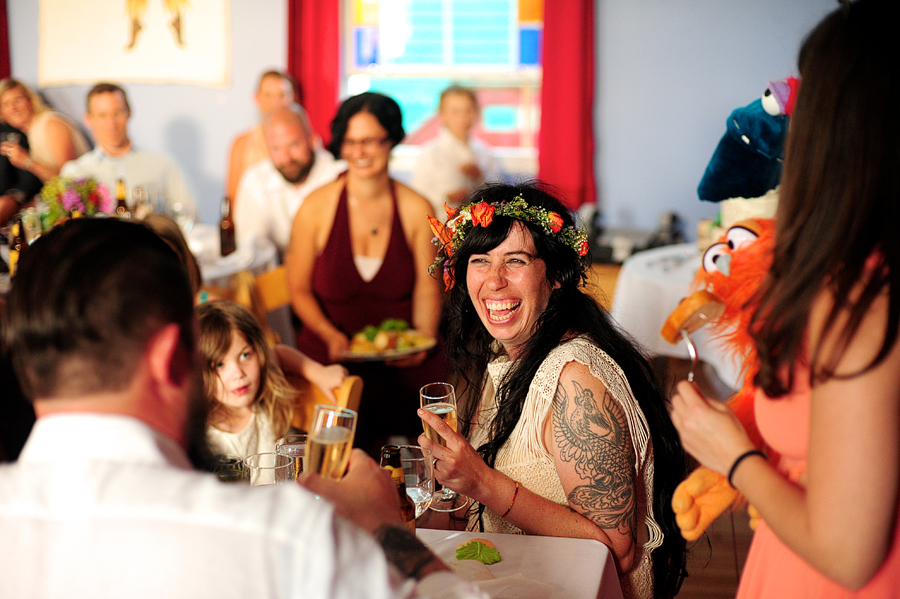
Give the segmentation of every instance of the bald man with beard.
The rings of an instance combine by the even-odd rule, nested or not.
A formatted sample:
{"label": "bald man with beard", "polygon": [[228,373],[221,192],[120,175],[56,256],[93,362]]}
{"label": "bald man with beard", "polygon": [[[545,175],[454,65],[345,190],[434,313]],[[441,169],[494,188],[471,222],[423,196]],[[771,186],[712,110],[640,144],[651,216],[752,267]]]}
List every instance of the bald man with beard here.
{"label": "bald man with beard", "polygon": [[347,167],[343,161],[337,161],[328,151],[314,148],[314,137],[305,114],[300,107],[274,109],[264,119],[262,127],[269,158],[248,169],[241,178],[235,200],[235,226],[239,245],[253,243],[255,239],[270,239],[282,255],[289,242],[291,225],[298,209],[310,192],[335,179]]}

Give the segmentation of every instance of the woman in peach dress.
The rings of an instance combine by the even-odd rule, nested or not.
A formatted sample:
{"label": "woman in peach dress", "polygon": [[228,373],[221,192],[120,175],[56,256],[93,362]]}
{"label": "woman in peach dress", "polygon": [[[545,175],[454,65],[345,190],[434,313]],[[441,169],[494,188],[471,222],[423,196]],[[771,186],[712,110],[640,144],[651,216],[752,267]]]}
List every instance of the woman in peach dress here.
{"label": "woman in peach dress", "polygon": [[760,292],[760,305],[750,325],[760,357],[755,415],[766,444],[782,456],[776,466],[756,451],[736,417],[722,404],[704,399],[690,383],[680,382],[671,415],[687,450],[703,464],[727,477],[761,515],[738,591],[738,598],[900,598],[900,523],[898,519],[900,476],[900,291],[900,176],[900,111],[896,108],[900,87],[900,53],[893,29],[890,2],[862,0],[838,8],[810,33],[800,51],[799,66],[802,82],[788,137],[772,269]]}

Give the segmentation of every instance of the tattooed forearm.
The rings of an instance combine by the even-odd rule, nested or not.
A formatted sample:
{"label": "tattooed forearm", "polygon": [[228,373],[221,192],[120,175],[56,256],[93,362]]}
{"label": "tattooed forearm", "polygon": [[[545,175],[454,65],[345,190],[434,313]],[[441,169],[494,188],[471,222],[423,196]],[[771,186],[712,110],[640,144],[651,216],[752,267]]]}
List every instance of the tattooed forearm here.
{"label": "tattooed forearm", "polygon": [[572,397],[560,380],[553,403],[552,421],[555,441],[560,452],[560,461],[572,463],[576,474],[585,482],[571,490],[568,496],[569,505],[603,529],[613,529],[622,534],[632,534],[635,529],[634,457],[627,421],[621,407],[606,389],[599,403],[591,389],[586,389],[573,379],[570,386]]}
{"label": "tattooed forearm", "polygon": [[382,547],[388,561],[393,564],[406,578],[420,579],[431,572],[439,570],[446,570],[447,566],[424,545],[415,535],[407,529],[402,527],[386,525],[375,530],[373,534]]}

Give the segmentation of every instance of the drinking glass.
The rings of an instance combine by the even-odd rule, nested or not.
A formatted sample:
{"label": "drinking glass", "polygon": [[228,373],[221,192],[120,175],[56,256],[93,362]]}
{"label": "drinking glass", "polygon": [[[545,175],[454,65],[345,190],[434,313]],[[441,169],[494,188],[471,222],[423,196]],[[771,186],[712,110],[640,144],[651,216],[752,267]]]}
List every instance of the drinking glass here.
{"label": "drinking glass", "polygon": [[400,445],[401,464],[404,472],[407,494],[416,506],[415,513],[416,519],[427,510],[431,502],[434,489],[433,466],[433,457],[431,451],[416,445]]}
{"label": "drinking glass", "polygon": [[307,434],[292,434],[283,436],[276,441],[275,446],[277,454],[288,456],[292,461],[292,468],[291,475],[294,480],[303,472],[303,463],[307,442]]}
{"label": "drinking glass", "polygon": [[1,140],[6,142],[16,144],[20,144],[21,139],[21,135],[16,132],[7,132],[3,134]]}
{"label": "drinking glass", "polygon": [[135,187],[132,192],[132,200],[133,211],[135,218],[142,220],[154,212],[155,210],[147,190],[141,187]]}
{"label": "drinking glass", "polygon": [[240,457],[229,455],[216,455],[214,458],[213,471],[219,480],[224,482],[249,483],[249,472],[243,466],[243,461]]}
{"label": "drinking glass", "polygon": [[[180,202],[176,201],[171,206],[169,210],[171,216],[179,226],[184,234],[187,235],[192,229],[194,222],[193,216],[190,210]],[[159,194],[160,200],[162,204],[164,201],[162,194]]]}
{"label": "drinking glass", "polygon": [[[441,382],[427,384],[420,389],[420,407],[439,416],[454,431],[458,430],[457,406],[454,388],[452,384]],[[435,492],[432,498],[430,509],[441,512],[450,512],[460,510],[468,504],[468,499],[452,490],[447,488],[438,491],[439,483],[435,480]],[[433,442],[446,447],[446,441],[423,420],[423,426],[426,437]]]}
{"label": "drinking glass", "polygon": [[244,467],[249,473],[250,482],[251,486],[258,486],[284,483],[292,480],[292,461],[289,457],[270,452],[248,455],[243,461]]}
{"label": "drinking glass", "polygon": [[311,428],[307,438],[304,471],[317,473],[326,478],[337,480],[343,477],[349,461],[357,420],[357,413],[352,410],[331,405],[316,405]]}

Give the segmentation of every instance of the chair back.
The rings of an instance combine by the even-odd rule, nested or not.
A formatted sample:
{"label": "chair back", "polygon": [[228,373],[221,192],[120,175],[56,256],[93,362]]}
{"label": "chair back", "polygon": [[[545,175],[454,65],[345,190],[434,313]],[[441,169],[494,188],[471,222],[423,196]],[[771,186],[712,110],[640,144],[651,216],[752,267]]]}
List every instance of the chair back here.
{"label": "chair back", "polygon": [[[289,383],[300,392],[294,408],[294,414],[291,426],[299,430],[308,431],[311,425],[315,406],[319,404],[333,404],[324,392],[301,375],[286,375]],[[358,411],[363,387],[363,382],[360,376],[353,375],[346,377],[341,386],[333,390],[336,401],[334,405]]]}

